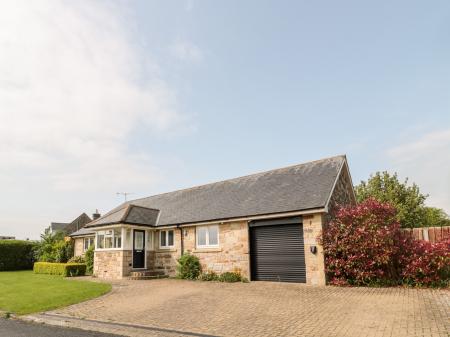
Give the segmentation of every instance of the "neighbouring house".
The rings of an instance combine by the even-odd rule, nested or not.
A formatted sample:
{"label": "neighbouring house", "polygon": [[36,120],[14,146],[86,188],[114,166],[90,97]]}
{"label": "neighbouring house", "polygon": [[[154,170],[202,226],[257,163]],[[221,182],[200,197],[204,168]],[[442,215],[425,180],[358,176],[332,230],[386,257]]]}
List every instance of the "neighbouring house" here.
{"label": "neighbouring house", "polygon": [[324,259],[323,250],[317,238],[338,205],[356,204],[356,200],[347,161],[345,155],[325,159],[162,194],[126,202],[97,219],[87,224],[84,229],[71,235],[85,249],[94,241],[95,246],[94,261],[94,274],[101,278],[120,278],[136,275],[153,275],[157,273],[173,276],[176,272],[177,259],[186,251],[199,257],[203,269],[217,272],[238,271],[251,280],[301,282],[316,285],[325,285]]}
{"label": "neighbouring house", "polygon": [[82,228],[88,223],[92,221],[92,219],[85,213],[83,213],[80,215],[70,223],[52,222],[51,222],[50,226],[45,229],[45,234],[53,234],[57,232],[63,232],[68,235],[69,235],[77,231]]}
{"label": "neighbouring house", "polygon": [[[74,256],[79,256],[83,255],[90,246],[94,246],[95,232],[92,231],[86,228],[86,223],[83,226],[69,235],[74,241]],[[97,209],[96,211],[92,216],[93,221],[98,220],[101,216]]]}

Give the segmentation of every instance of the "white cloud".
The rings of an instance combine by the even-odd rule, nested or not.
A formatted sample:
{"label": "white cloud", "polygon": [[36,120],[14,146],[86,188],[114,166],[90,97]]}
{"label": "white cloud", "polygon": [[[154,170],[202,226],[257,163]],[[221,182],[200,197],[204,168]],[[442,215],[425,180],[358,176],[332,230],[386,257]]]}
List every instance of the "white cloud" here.
{"label": "white cloud", "polygon": [[[134,153],[127,145],[128,137],[137,126],[144,127],[150,132],[161,134],[171,132],[184,123],[183,116],[177,111],[176,94],[160,76],[158,64],[142,51],[132,37],[129,15],[126,8],[99,1],[41,1],[34,2],[24,1],[1,1],[0,9],[0,180],[3,184],[3,195],[10,195],[31,185],[48,194],[60,191],[110,193],[118,189],[131,189],[148,185],[158,179],[157,168],[148,154]],[[188,49],[186,53],[191,57],[198,58],[197,51]],[[9,213],[5,206],[0,206],[2,213]],[[5,186],[12,190],[4,190]]]}
{"label": "white cloud", "polygon": [[410,179],[418,184],[422,191],[429,194],[428,204],[445,209],[450,214],[450,129],[445,129],[424,134],[417,139],[399,145],[390,149],[387,153],[393,164],[394,168],[403,176],[408,176]]}
{"label": "white cloud", "polygon": [[177,41],[170,47],[170,51],[173,56],[183,61],[188,61],[198,63],[202,61],[204,57],[204,55],[202,51],[199,47],[192,43],[188,41]]}

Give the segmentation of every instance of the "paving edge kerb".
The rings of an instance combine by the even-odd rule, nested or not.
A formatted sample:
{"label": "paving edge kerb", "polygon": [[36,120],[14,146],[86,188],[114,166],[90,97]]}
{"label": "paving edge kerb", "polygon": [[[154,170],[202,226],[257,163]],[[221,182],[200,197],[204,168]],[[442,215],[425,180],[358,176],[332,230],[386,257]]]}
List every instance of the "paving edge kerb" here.
{"label": "paving edge kerb", "polygon": [[49,313],[41,313],[15,317],[15,319],[23,320],[23,321],[50,325],[62,327],[75,328],[89,331],[93,331],[132,337],[147,336],[163,336],[172,337],[182,336],[205,337],[218,337],[218,336],[208,334],[167,329],[151,326],[133,324],[111,321],[102,321],[90,319],[85,319]]}

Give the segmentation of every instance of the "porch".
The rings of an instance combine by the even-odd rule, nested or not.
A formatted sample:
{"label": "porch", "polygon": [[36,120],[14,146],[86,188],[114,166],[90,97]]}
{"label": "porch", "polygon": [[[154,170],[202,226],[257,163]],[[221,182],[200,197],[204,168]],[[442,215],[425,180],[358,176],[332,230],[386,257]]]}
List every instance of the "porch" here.
{"label": "porch", "polygon": [[[161,253],[158,242],[158,231],[140,226],[133,226],[125,224],[119,224],[111,226],[95,229],[94,276],[107,279],[120,279],[124,278],[137,279],[158,278],[167,277],[169,272],[162,264],[156,264],[156,255]],[[158,245],[158,249],[154,248]]]}

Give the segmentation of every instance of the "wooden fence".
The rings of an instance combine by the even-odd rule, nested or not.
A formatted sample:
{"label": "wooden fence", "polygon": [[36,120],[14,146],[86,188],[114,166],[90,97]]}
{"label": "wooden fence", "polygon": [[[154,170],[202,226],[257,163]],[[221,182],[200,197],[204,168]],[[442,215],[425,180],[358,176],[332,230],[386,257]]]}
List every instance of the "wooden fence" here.
{"label": "wooden fence", "polygon": [[445,227],[425,227],[409,229],[401,229],[412,237],[417,240],[424,240],[429,242],[434,243],[441,241],[445,239],[450,239],[450,225]]}

